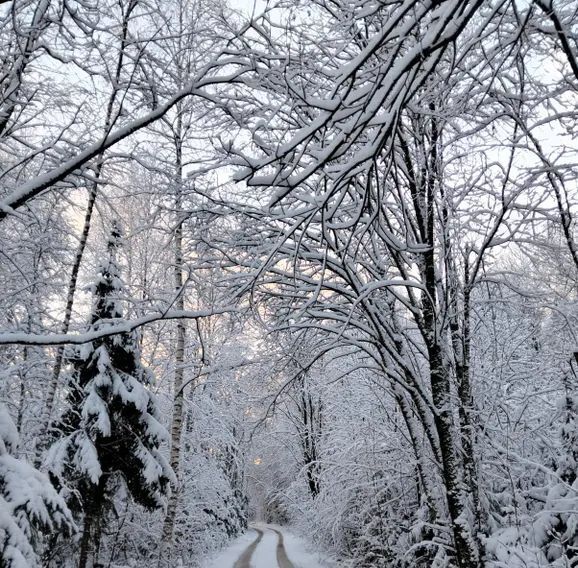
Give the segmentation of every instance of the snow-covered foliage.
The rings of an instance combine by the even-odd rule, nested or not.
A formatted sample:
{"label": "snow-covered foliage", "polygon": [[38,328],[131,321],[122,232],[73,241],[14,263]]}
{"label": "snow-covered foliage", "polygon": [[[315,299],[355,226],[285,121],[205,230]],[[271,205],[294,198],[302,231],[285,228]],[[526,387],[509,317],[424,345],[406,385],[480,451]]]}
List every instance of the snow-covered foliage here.
{"label": "snow-covered foliage", "polygon": [[175,549],[184,565],[193,565],[209,551],[215,551],[247,529],[248,520],[248,506],[245,488],[246,453],[248,445],[248,426],[245,422],[245,397],[236,367],[247,348],[239,337],[234,349],[227,342],[223,342],[228,326],[224,329],[212,328],[210,334],[204,334],[205,357],[209,366],[214,361],[213,371],[199,381],[195,390],[187,397],[185,414],[187,418],[184,435],[184,452],[180,473],[182,481],[180,505],[175,524]]}
{"label": "snow-covered foliage", "polygon": [[[73,369],[69,385],[70,408],[60,420],[61,437],[52,446],[47,459],[52,473],[63,480],[79,478],[85,483],[96,485],[103,475],[121,474],[136,500],[150,507],[161,507],[163,494],[172,475],[165,459],[159,450],[160,445],[167,440],[167,432],[160,422],[160,416],[155,398],[150,389],[153,383],[153,375],[141,364],[137,334],[121,334],[89,343],[78,349],[71,362]],[[120,237],[118,229],[114,228],[109,239],[107,258],[99,269],[92,289],[94,298],[90,329],[96,329],[113,324],[115,319],[122,318],[121,300],[124,289],[115,257]]]}
{"label": "snow-covered foliage", "polygon": [[18,456],[19,435],[6,407],[0,404],[0,565],[7,568],[31,568],[38,567],[42,564],[38,555],[42,535],[59,534],[64,535],[73,533],[76,529],[72,516],[63,498],[56,492],[47,475],[39,471],[24,458]]}
{"label": "snow-covered foliage", "polygon": [[[100,562],[113,566],[192,565],[243,531],[253,518],[295,525],[295,530],[336,555],[345,567],[442,568],[565,567],[578,565],[578,361],[578,249],[577,226],[578,23],[576,2],[561,0],[283,0],[251,3],[222,0],[0,0],[0,405],[0,564],[92,568]],[[73,530],[67,503],[82,533],[68,539]]]}
{"label": "snow-covered foliage", "polygon": [[[142,364],[136,333],[117,335],[89,343],[77,350],[71,363],[73,368],[68,388],[68,408],[55,427],[57,438],[48,452],[46,461],[51,473],[67,491],[80,509],[84,511],[84,535],[94,525],[101,526],[106,488],[119,481],[123,483],[134,501],[151,509],[162,507],[169,482],[174,476],[160,448],[162,443],[167,441],[167,432],[160,422],[161,418],[155,397],[150,390],[153,383],[153,376]],[[124,288],[116,258],[120,240],[119,227],[115,225],[108,240],[106,258],[99,269],[92,291],[94,297],[90,328],[97,329],[110,325],[122,317],[121,300]]]}

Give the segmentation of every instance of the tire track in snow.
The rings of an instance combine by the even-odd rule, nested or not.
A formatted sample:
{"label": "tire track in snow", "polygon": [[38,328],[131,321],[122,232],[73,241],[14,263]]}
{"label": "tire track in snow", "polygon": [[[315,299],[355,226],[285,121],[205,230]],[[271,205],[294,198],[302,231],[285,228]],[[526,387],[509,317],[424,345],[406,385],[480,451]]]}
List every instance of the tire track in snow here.
{"label": "tire track in snow", "polygon": [[255,528],[254,529],[258,534],[257,538],[249,545],[234,564],[234,568],[251,568],[250,561],[253,554],[260,542],[263,537],[264,533],[262,530]]}
{"label": "tire track in snow", "polygon": [[280,568],[294,568],[294,565],[290,561],[285,550],[283,536],[281,532],[275,529],[271,528],[271,530],[276,533],[278,537],[277,550],[277,561]]}

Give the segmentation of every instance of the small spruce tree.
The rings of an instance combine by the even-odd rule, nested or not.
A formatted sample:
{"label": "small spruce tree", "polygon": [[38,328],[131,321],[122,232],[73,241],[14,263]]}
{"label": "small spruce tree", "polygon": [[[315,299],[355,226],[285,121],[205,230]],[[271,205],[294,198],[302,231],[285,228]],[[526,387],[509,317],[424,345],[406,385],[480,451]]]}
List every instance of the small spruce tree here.
{"label": "small spruce tree", "polygon": [[17,452],[19,440],[16,428],[5,406],[0,404],[0,566],[6,568],[34,568],[40,565],[38,556],[41,533],[58,532],[62,534],[70,534],[75,528],[71,513],[62,497],[58,494],[47,476],[24,459],[17,457]]}
{"label": "small spruce tree", "polygon": [[[48,459],[50,471],[76,498],[84,518],[78,568],[84,568],[91,560],[97,563],[103,517],[106,507],[119,484],[124,484],[134,501],[150,509],[161,507],[173,475],[169,465],[159,450],[160,444],[167,439],[167,432],[159,421],[159,413],[154,397],[147,387],[152,381],[152,375],[142,364],[136,333],[130,332],[97,339],[76,350],[71,360],[73,369],[68,394],[68,407],[58,423],[59,438],[51,448]],[[95,331],[114,324],[123,318],[121,303],[123,286],[116,257],[121,238],[118,226],[114,223],[107,247],[107,257],[99,269],[93,288],[93,306],[89,328]]]}

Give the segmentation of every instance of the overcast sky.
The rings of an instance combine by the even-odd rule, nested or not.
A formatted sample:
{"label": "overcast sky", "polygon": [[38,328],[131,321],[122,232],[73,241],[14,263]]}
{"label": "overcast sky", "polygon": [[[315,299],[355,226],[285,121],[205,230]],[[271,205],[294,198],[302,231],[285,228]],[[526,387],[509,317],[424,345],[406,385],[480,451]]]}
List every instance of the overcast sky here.
{"label": "overcast sky", "polygon": [[255,12],[258,13],[266,4],[266,0],[230,0],[230,5],[232,8],[242,10],[250,15],[256,6]]}

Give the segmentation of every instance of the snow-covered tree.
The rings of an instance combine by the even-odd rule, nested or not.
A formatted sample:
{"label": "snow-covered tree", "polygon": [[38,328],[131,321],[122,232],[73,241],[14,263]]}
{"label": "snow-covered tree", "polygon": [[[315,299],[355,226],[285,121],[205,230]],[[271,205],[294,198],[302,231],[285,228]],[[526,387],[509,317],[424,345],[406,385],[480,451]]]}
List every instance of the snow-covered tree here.
{"label": "snow-covered tree", "polygon": [[[50,449],[48,459],[51,473],[73,494],[84,514],[79,566],[85,567],[90,557],[97,558],[105,508],[116,486],[122,482],[135,502],[151,509],[162,507],[173,474],[159,448],[167,436],[166,431],[159,421],[159,414],[154,396],[148,388],[154,378],[142,364],[136,334],[126,333],[93,341],[76,352],[72,361],[73,368],[68,397],[69,407],[60,418],[58,429],[60,437]],[[121,302],[123,287],[116,255],[121,239],[119,228],[115,225],[108,240],[107,257],[100,267],[93,288],[94,300],[90,325],[91,330],[101,330],[122,317]]]}
{"label": "snow-covered tree", "polygon": [[560,428],[560,441],[555,472],[550,476],[550,483],[545,489],[544,506],[532,524],[532,539],[543,551],[550,565],[560,568],[577,565],[578,561],[578,397],[575,385],[576,375],[571,364],[571,371],[564,376],[565,395],[562,400],[562,424]]}
{"label": "snow-covered tree", "polygon": [[39,471],[24,459],[18,457],[19,435],[5,405],[0,405],[0,566],[7,568],[33,568],[40,565],[38,554],[38,546],[43,534],[47,535],[56,531],[64,535],[69,534],[76,529],[70,512],[64,500],[57,492],[51,483],[47,475]]}
{"label": "snow-covered tree", "polygon": [[[106,558],[110,565],[190,565],[246,528],[252,512],[262,519],[290,524],[353,567],[532,568],[578,566],[577,389],[571,367],[562,382],[560,368],[578,347],[578,243],[576,239],[578,78],[576,2],[565,0],[326,0],[259,2],[249,12],[226,0],[0,0],[0,400],[9,410],[0,414],[0,565],[93,565]],[[122,218],[128,234],[123,251],[123,287],[118,260],[119,231],[106,242],[112,218]],[[64,502],[77,514],[83,538],[57,540],[71,523]],[[100,264],[92,308],[83,287]],[[59,493],[29,464],[45,461]],[[163,511],[170,479],[177,481]]]}

